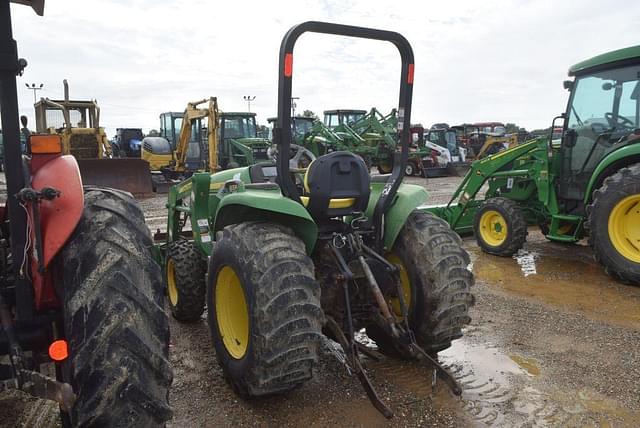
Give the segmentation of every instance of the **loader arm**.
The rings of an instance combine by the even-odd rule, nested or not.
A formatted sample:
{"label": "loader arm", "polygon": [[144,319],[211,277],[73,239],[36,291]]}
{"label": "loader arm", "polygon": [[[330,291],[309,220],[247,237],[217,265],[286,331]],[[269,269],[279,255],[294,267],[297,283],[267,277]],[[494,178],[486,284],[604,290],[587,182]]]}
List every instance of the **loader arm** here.
{"label": "loader arm", "polygon": [[[210,171],[214,172],[217,168],[217,134],[219,113],[216,96],[210,98],[188,103],[187,107],[184,113],[183,119],[177,145],[176,144],[175,157],[176,161],[175,170],[179,172],[185,171],[188,146],[191,139],[191,133],[193,122],[206,117],[208,120],[208,137],[209,153],[208,164]],[[207,102],[209,103],[208,108],[198,108],[198,106]]]}
{"label": "loader arm", "polygon": [[489,179],[501,176],[508,177],[518,177],[529,175],[529,169],[509,169],[505,171],[499,171],[512,162],[524,155],[540,150],[546,153],[548,149],[548,143],[546,139],[536,139],[474,162],[461,183],[446,206],[426,207],[425,209],[434,213],[448,222],[453,229],[459,232],[459,222],[474,201],[476,196],[483,186]]}

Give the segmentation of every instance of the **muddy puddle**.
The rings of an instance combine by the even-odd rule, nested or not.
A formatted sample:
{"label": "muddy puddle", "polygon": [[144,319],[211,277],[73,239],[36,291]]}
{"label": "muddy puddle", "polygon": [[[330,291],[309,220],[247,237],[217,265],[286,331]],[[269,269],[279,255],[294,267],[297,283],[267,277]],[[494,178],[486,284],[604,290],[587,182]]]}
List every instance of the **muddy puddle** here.
{"label": "muddy puddle", "polygon": [[620,403],[586,388],[577,391],[564,390],[553,383],[540,362],[528,356],[504,351],[494,345],[473,343],[471,339],[464,338],[454,342],[453,346],[440,354],[439,359],[454,376],[464,390],[461,397],[454,397],[440,380],[433,389],[431,383],[431,370],[426,366],[389,359],[376,362],[369,361],[366,366],[375,373],[378,379],[382,378],[424,400],[431,400],[435,408],[456,412],[463,420],[469,420],[471,425],[482,426],[521,426],[532,427],[587,426],[635,427],[640,426],[640,415],[628,410]]}
{"label": "muddy puddle", "polygon": [[472,257],[472,268],[477,281],[482,281],[507,292],[536,299],[545,303],[586,314],[591,318],[618,325],[637,327],[640,323],[640,288],[617,283],[605,274],[604,269],[593,258],[590,248],[585,245],[566,245],[545,241],[541,234],[530,232],[529,240],[523,249],[510,258],[493,256],[482,252],[475,244],[475,240],[465,240],[465,247]]}

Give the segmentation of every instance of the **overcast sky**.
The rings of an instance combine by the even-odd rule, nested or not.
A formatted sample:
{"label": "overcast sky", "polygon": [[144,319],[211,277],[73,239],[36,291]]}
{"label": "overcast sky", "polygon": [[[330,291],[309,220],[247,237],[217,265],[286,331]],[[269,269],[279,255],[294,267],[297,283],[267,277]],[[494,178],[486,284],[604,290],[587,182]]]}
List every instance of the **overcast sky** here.
{"label": "overcast sky", "polygon": [[[118,127],[157,128],[161,111],[183,111],[187,102],[216,95],[222,111],[246,111],[245,95],[256,96],[251,106],[261,124],[276,113],[278,52],[281,38],[291,26],[310,19],[399,31],[414,46],[415,72],[412,122],[425,124],[488,121],[514,122],[529,129],[548,127],[553,117],[565,109],[567,92],[562,89],[569,65],[606,51],[639,44],[640,1],[484,1],[316,0],[277,1],[47,0],[44,17],[38,17],[28,6],[12,5],[14,33],[20,55],[30,63],[18,84],[21,113],[33,118],[33,94],[24,83],[45,84],[38,97],[63,98],[62,79],[68,78],[72,99],[96,98],[101,108],[101,121],[110,138]],[[299,97],[297,111],[308,109],[320,115],[325,108],[377,108],[385,113],[397,106],[400,57],[394,47],[386,42],[363,41],[324,35],[306,34],[301,37],[294,51],[294,96]]]}

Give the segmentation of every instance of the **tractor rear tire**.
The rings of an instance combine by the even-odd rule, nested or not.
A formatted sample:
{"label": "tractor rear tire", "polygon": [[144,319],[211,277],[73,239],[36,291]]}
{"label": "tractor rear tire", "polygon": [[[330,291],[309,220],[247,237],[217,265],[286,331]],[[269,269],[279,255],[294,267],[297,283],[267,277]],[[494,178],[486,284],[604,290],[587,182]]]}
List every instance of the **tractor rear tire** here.
{"label": "tractor rear tire", "polygon": [[499,256],[510,257],[523,247],[528,233],[526,220],[517,203],[510,199],[502,197],[496,197],[485,200],[476,212],[474,219],[474,231],[478,245],[487,253]]}
{"label": "tractor rear tire", "polygon": [[182,240],[172,243],[170,247],[165,270],[165,279],[167,290],[169,307],[174,318],[180,322],[188,323],[198,321],[204,312],[206,288],[205,278],[207,267],[206,259],[197,250],[191,241]]}
{"label": "tractor rear tire", "polygon": [[[469,254],[462,248],[461,239],[449,226],[445,221],[428,212],[414,211],[407,220],[396,241],[388,259],[401,268],[401,278],[406,275],[409,299],[408,306],[409,324],[415,335],[417,344],[432,355],[450,347],[452,341],[462,336],[462,328],[470,322],[469,309],[476,302],[470,290],[474,282],[473,274],[467,269],[470,262]],[[405,357],[395,345],[393,338],[377,325],[371,325],[367,327],[367,335],[375,341],[380,351],[391,356]]]}
{"label": "tractor rear tire", "polygon": [[168,320],[163,308],[163,292],[160,268],[151,256],[152,239],[139,206],[128,193],[110,189],[87,188],[83,215],[75,231],[60,255],[60,273],[63,282],[59,291],[63,305],[65,336],[69,344],[70,355],[64,364],[62,379],[71,384],[77,396],[74,407],[68,416],[74,426],[162,426],[173,415],[168,403],[168,393],[173,377],[171,365],[168,360],[169,336]]}
{"label": "tractor rear tire", "polygon": [[265,222],[248,222],[225,227],[215,242],[208,272],[207,290],[208,320],[217,358],[227,380],[238,394],[246,398],[288,391],[311,379],[313,367],[317,360],[324,316],[320,304],[320,288],[314,277],[314,264],[306,254],[303,242],[284,226]]}
{"label": "tractor rear tire", "polygon": [[623,282],[636,285],[640,285],[640,237],[636,232],[640,223],[640,164],[635,164],[622,169],[605,179],[601,187],[593,193],[592,203],[587,208],[588,222],[585,226],[590,230],[589,243],[593,249],[595,259],[603,265],[607,274]]}

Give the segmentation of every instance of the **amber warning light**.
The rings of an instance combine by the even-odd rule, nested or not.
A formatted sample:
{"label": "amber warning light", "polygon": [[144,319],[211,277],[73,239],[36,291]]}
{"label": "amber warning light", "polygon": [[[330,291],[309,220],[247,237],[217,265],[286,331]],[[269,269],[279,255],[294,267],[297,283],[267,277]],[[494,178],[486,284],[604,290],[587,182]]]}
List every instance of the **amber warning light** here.
{"label": "amber warning light", "polygon": [[57,362],[61,362],[68,358],[68,345],[66,340],[55,340],[49,347],[49,355],[51,359]]}

